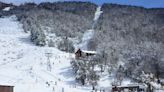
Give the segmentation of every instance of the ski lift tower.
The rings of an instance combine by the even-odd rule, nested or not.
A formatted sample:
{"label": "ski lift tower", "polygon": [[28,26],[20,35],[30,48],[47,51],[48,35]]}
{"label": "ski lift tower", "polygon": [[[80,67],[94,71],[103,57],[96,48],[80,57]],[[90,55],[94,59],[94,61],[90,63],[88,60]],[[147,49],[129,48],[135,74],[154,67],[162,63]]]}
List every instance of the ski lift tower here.
{"label": "ski lift tower", "polygon": [[52,57],[52,53],[51,50],[47,50],[45,51],[45,55],[47,58],[47,70],[50,71],[51,71],[52,67],[51,65],[50,58]]}

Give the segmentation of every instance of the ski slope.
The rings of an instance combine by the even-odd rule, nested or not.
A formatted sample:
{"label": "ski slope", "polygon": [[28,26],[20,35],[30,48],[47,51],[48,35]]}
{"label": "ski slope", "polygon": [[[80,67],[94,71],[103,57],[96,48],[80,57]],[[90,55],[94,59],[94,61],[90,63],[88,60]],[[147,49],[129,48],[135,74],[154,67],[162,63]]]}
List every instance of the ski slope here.
{"label": "ski slope", "polygon": [[[92,87],[81,87],[80,85],[76,85],[75,81],[74,80],[74,76],[71,69],[70,62],[70,58],[74,55],[60,51],[59,50],[55,48],[45,47],[39,47],[34,45],[30,40],[30,34],[28,33],[24,33],[22,26],[17,20],[16,16],[10,16],[12,17],[8,17],[0,18],[0,58],[0,85],[9,85],[14,86],[14,92],[90,92],[91,88]],[[52,57],[50,57],[50,62],[52,67],[51,71],[48,71],[47,60],[46,54],[47,52],[52,54]]]}
{"label": "ski slope", "polygon": [[92,28],[88,30],[87,29],[83,35],[82,40],[80,44],[78,44],[77,48],[80,48],[84,50],[88,50],[88,46],[87,48],[89,42],[93,36],[94,34],[94,29],[96,25],[99,18],[103,12],[102,10],[101,12],[101,6],[98,6],[95,12],[95,14],[93,20]]}

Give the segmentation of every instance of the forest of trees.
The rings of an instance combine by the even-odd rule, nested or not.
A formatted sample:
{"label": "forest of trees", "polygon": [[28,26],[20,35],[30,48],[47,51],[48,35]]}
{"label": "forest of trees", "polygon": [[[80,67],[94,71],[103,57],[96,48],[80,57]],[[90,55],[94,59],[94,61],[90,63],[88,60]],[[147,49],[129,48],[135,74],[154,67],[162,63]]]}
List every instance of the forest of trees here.
{"label": "forest of trees", "polygon": [[88,47],[93,50],[99,51],[103,51],[104,49],[107,54],[107,63],[111,64],[115,64],[118,68],[120,65],[118,64],[122,63],[124,64],[125,74],[125,76],[130,77],[139,77],[139,76],[143,71],[146,73],[151,73],[157,78],[164,78],[164,49],[163,45],[164,43],[163,39],[164,35],[164,9],[147,9],[142,7],[138,7],[121,5],[108,4],[104,4],[102,7],[103,14],[101,16],[96,27],[97,27],[95,31],[94,37],[91,39],[90,44]]}
{"label": "forest of trees", "polygon": [[[54,34],[58,37],[64,38],[66,35],[70,40],[71,38],[76,39],[80,39],[84,32],[84,31],[89,29],[92,25],[94,15],[97,5],[89,2],[62,2],[46,3],[46,2],[38,5],[34,3],[26,3],[19,6],[15,6],[13,9],[8,12],[6,12],[0,11],[0,15],[1,13],[3,16],[15,14],[20,22],[23,23],[23,27],[26,33],[27,32],[31,32],[31,40],[37,45],[43,46],[46,45],[46,41],[45,41],[47,33],[48,34]],[[54,38],[51,42],[54,40],[55,40]],[[57,43],[58,44],[61,42]]]}

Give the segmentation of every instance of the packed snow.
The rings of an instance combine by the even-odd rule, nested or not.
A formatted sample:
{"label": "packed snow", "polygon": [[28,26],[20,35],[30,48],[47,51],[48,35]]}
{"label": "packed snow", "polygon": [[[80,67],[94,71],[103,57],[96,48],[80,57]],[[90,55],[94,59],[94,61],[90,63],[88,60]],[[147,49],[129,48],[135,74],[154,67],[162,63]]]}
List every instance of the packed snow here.
{"label": "packed snow", "polygon": [[77,48],[80,48],[84,50],[88,50],[88,46],[87,48],[89,40],[93,37],[94,31],[95,30],[90,29],[92,30],[88,30],[83,34],[82,41],[78,46]]}
{"label": "packed snow", "polygon": [[102,13],[104,12],[102,11],[101,10],[101,6],[99,6],[96,11],[95,14],[94,21],[97,21]]}
{"label": "packed snow", "polygon": [[94,16],[92,28],[86,31],[85,32],[83,35],[82,40],[83,41],[79,44],[77,48],[80,48],[84,50],[88,50],[88,46],[87,48],[89,40],[93,37],[94,33],[94,31],[95,25],[96,25],[98,20],[100,16],[103,12],[101,10],[101,6],[98,6]]}

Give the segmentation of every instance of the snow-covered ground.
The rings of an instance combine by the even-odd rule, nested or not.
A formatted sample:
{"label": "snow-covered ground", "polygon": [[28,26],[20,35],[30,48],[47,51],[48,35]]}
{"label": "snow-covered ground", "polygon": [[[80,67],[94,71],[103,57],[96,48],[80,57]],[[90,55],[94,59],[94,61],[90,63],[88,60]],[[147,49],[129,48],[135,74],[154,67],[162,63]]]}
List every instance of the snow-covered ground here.
{"label": "snow-covered ground", "polygon": [[[17,21],[16,16],[12,16],[10,17],[0,18],[0,58],[0,85],[10,85],[14,86],[14,92],[62,92],[62,90],[65,90],[65,92],[90,92],[91,87],[82,87],[78,86],[74,87],[75,85],[74,76],[73,76],[70,64],[70,57],[72,57],[72,55],[68,53],[62,52],[55,48],[45,47],[40,47],[33,45],[33,44],[30,40],[30,34],[24,32],[21,24]],[[47,53],[48,52],[52,53],[52,57],[50,59],[52,68],[51,72],[47,70],[47,58],[45,54]]]}
{"label": "snow-covered ground", "polygon": [[95,30],[89,29],[91,30],[87,30],[83,35],[82,42],[79,44],[78,45],[76,48],[79,48],[83,50],[88,50],[87,47],[88,49],[87,44],[88,46],[88,41],[93,37],[94,31]]}
{"label": "snow-covered ground", "polygon": [[94,21],[97,21],[102,13],[104,12],[102,11],[101,10],[101,6],[98,6],[98,7],[95,13]]}

